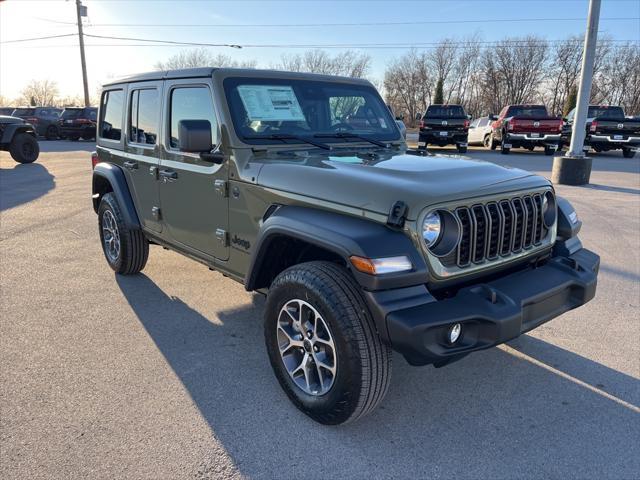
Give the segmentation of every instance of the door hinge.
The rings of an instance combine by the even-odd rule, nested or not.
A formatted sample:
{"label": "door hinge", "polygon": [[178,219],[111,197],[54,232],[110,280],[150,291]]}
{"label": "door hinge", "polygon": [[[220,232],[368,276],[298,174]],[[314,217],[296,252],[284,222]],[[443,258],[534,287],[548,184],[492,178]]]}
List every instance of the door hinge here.
{"label": "door hinge", "polygon": [[151,212],[154,219],[159,220],[161,219],[161,212],[160,207],[155,206],[151,208],[152,212]]}
{"label": "door hinge", "polygon": [[223,198],[227,198],[228,196],[228,189],[227,182],[224,180],[215,180],[214,185],[216,193],[222,197]]}
{"label": "door hinge", "polygon": [[228,238],[228,232],[222,229],[217,229],[216,232],[216,239],[220,242],[222,246],[227,247],[229,243]]}

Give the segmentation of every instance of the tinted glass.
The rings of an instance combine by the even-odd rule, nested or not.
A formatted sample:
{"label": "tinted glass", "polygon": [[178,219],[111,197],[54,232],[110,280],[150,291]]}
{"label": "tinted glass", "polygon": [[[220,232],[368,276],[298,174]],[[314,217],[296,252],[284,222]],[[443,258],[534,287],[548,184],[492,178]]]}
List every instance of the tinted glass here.
{"label": "tinted glass", "polygon": [[590,106],[588,110],[588,117],[591,118],[599,117],[600,118],[611,118],[620,119],[624,118],[624,112],[622,108],[617,106]]}
{"label": "tinted glass", "polygon": [[533,105],[529,106],[513,106],[508,108],[507,116],[531,117],[535,117],[548,116],[548,114],[545,106],[541,105]]}
{"label": "tinted glass", "polygon": [[[400,139],[400,135],[394,120],[389,110],[372,86],[308,80],[242,78],[229,78],[224,81],[225,91],[235,129],[238,135],[249,143],[263,143],[283,144],[281,140],[263,138],[272,135],[291,135],[312,139],[316,137],[325,138],[327,142],[343,142],[348,140],[330,136],[339,132],[367,136],[373,139],[388,140]],[[300,143],[292,138],[293,143]]]}
{"label": "tinted glass", "polygon": [[111,90],[113,91],[108,91],[103,94],[102,113],[102,119],[100,127],[100,136],[103,138],[113,140],[120,140],[122,128],[122,115],[123,111],[124,95],[122,90]]}
{"label": "tinted glass", "polygon": [[156,144],[157,138],[159,113],[158,92],[154,89],[144,89],[142,90],[135,90],[132,95],[130,115],[130,142],[139,143],[150,145]]}
{"label": "tinted glass", "polygon": [[429,106],[425,114],[425,117],[440,118],[466,118],[466,115],[462,106],[456,105],[433,105]]}
{"label": "tinted glass", "polygon": [[83,109],[77,108],[68,108],[63,111],[63,112],[61,116],[62,119],[69,119],[78,118],[82,115],[83,111]]}
{"label": "tinted glass", "polygon": [[481,118],[478,124],[479,127],[483,127],[487,125],[488,125],[489,121],[490,120],[486,117],[482,117],[484,118]]}
{"label": "tinted glass", "polygon": [[477,127],[480,121],[479,119],[475,119],[477,120],[473,120],[470,125],[470,128],[473,128]]}
{"label": "tinted glass", "polygon": [[170,135],[170,146],[174,148],[178,148],[178,124],[180,120],[208,120],[211,124],[213,145],[217,145],[217,121],[215,116],[211,94],[207,87],[184,87],[174,89],[171,94]]}
{"label": "tinted glass", "polygon": [[17,108],[13,113],[14,116],[31,116],[35,115],[35,109],[33,108]]}
{"label": "tinted glass", "polygon": [[96,109],[92,109],[87,112],[85,112],[88,118],[95,121],[97,118],[97,111]]}

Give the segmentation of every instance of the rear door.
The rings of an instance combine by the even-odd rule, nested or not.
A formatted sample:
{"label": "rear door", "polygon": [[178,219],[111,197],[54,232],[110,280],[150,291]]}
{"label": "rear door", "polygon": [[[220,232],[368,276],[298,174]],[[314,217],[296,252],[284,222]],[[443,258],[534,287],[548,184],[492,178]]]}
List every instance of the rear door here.
{"label": "rear door", "polygon": [[204,160],[197,154],[181,152],[178,147],[178,121],[183,120],[208,120],[212,127],[212,148],[217,148],[220,143],[219,121],[213,103],[211,78],[188,80],[169,80],[165,81],[163,133],[163,154],[160,164],[159,183],[161,214],[165,229],[163,236],[173,243],[181,245],[198,255],[226,260],[229,256],[228,237],[228,200],[227,196],[228,162],[217,164]]}
{"label": "rear door", "polygon": [[143,227],[158,232],[162,231],[162,225],[159,218],[159,206],[158,173],[160,154],[159,134],[161,126],[161,105],[163,81],[129,84],[127,103],[125,147],[122,165],[131,191],[133,195],[139,217]]}

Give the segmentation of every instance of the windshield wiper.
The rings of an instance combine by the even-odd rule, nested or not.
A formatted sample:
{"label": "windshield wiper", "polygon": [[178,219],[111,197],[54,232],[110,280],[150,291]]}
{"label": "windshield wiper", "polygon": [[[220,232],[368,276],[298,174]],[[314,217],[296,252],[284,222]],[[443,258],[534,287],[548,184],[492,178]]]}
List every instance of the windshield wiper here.
{"label": "windshield wiper", "polygon": [[332,147],[326,144],[314,141],[310,139],[301,136],[289,134],[268,134],[270,135],[249,136],[248,139],[277,140],[285,141],[288,140],[296,140],[327,150],[332,150]]}
{"label": "windshield wiper", "polygon": [[388,143],[385,143],[356,134],[343,132],[335,132],[337,133],[323,134],[315,134],[313,138],[338,138],[349,139],[349,138],[361,140],[366,141],[377,146],[385,148],[389,148],[392,146]]}

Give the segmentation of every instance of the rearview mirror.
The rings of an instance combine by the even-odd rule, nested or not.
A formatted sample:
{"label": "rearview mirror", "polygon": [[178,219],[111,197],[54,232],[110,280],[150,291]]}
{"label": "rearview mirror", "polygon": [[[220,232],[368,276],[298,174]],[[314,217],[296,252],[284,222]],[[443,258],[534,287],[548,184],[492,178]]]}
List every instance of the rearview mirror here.
{"label": "rearview mirror", "polygon": [[207,120],[180,120],[178,123],[178,136],[179,150],[184,152],[195,153],[207,153],[211,151],[212,146],[211,123]]}

